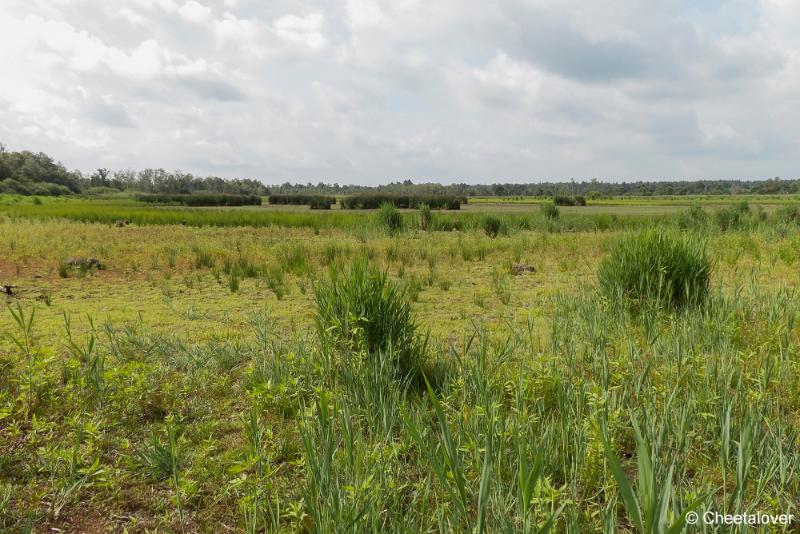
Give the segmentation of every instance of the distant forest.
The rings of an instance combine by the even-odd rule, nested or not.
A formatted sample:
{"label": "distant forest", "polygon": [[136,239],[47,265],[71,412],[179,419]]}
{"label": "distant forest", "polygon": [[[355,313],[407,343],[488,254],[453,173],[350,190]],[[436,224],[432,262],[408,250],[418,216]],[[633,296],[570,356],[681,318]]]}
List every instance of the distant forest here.
{"label": "distant forest", "polygon": [[508,183],[487,185],[418,183],[407,180],[376,186],[345,185],[320,183],[268,185],[254,179],[225,179],[212,176],[202,177],[180,171],[167,171],[163,169],[145,169],[140,171],[99,169],[87,176],[79,171],[69,171],[63,165],[44,153],[7,151],[0,143],[0,193],[55,196],[80,193],[92,195],[127,192],[181,194],[209,192],[249,195],[290,194],[346,195],[369,192],[379,192],[433,194],[450,194],[462,196],[529,196],[580,195],[591,199],[618,196],[698,195],[721,194],[781,194],[800,193],[800,180],[774,178],[766,180],[722,180],[607,182],[592,180],[566,182]]}

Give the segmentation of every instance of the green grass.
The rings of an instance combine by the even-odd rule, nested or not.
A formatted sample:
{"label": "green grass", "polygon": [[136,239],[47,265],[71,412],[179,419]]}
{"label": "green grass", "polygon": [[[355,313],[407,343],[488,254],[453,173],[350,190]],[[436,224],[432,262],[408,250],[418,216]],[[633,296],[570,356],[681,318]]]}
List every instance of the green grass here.
{"label": "green grass", "polygon": [[[36,216],[0,217],[0,282],[19,286],[0,311],[0,531],[171,532],[651,532],[682,531],[687,511],[795,513],[800,486],[800,384],[795,354],[800,340],[796,225],[790,213],[761,221],[753,204],[746,224],[722,230],[709,212],[689,233],[678,231],[678,216],[658,221],[668,238],[636,240],[632,258],[643,262],[617,261],[618,270],[637,276],[647,267],[689,266],[697,255],[676,253],[695,234],[716,268],[708,280],[703,306],[644,308],[636,314],[608,299],[597,276],[627,245],[613,245],[655,221],[635,217],[631,224],[569,231],[571,215],[563,210],[558,221],[546,221],[537,209],[521,218],[498,213],[511,227],[508,235],[486,236],[480,224],[484,214],[435,214],[428,232],[417,228],[418,212],[402,212],[407,228],[391,237],[375,223],[340,227],[131,225],[126,227]],[[425,341],[423,376],[413,385],[396,372],[398,353]],[[59,277],[61,259],[97,257],[106,268]],[[83,201],[44,201],[33,208],[81,206]],[[535,271],[510,276],[512,262],[535,266]],[[458,231],[441,231],[443,223],[472,221]],[[211,214],[238,210],[195,210]]]}
{"label": "green grass", "polygon": [[649,230],[638,234],[625,237],[614,243],[609,254],[600,265],[598,276],[599,285],[610,302],[623,304],[635,309],[649,306],[678,308],[702,304],[707,299],[712,271],[712,263],[707,254],[704,243],[695,237],[688,237],[659,230]]}
{"label": "green grass", "polygon": [[[290,228],[335,229],[351,230],[368,229],[378,231],[386,224],[375,218],[375,210],[311,210],[305,207],[287,206],[274,206],[227,208],[195,208],[145,205],[128,200],[89,200],[73,198],[46,199],[40,206],[23,197],[6,197],[0,200],[0,213],[13,218],[30,218],[42,220],[62,219],[110,224],[125,220],[135,225],[172,225],[226,227],[264,227],[277,226]],[[655,223],[671,224],[673,211],[658,211],[622,208],[618,210],[604,208],[597,212],[587,208],[564,208],[558,222],[535,210],[510,211],[501,213],[508,229],[536,229],[555,231],[607,230],[633,228]],[[437,213],[427,224],[426,228],[441,231],[480,229],[489,210],[496,209],[494,205],[488,205],[478,210],[466,209],[462,211]],[[402,220],[401,226],[407,228],[420,228],[421,221],[414,210],[400,210]]]}

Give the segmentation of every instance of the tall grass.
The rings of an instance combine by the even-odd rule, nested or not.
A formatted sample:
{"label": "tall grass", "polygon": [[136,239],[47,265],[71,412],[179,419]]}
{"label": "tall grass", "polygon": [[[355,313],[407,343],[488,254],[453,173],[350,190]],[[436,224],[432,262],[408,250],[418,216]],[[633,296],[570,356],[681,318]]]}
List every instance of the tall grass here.
{"label": "tall grass", "polygon": [[[69,199],[64,201],[35,205],[24,203],[0,204],[0,213],[13,218],[27,218],[43,220],[62,219],[113,225],[122,219],[134,225],[178,225],[198,227],[276,227],[322,229],[363,230],[380,229],[380,224],[373,213],[359,211],[327,210],[310,211],[303,209],[296,211],[254,207],[224,208],[199,208],[145,205],[131,201]],[[611,213],[562,213],[557,220],[536,217],[511,212],[502,215],[505,225],[509,231],[531,230],[552,232],[603,231],[644,228],[655,224],[674,225],[674,215],[619,215]],[[438,212],[429,225],[431,231],[482,231],[485,217],[484,212]]]}
{"label": "tall grass", "polygon": [[329,281],[324,281],[315,288],[316,310],[315,320],[318,334],[321,339],[349,352],[362,353],[374,358],[380,353],[391,353],[399,376],[406,377],[419,371],[423,362],[425,341],[421,337],[418,326],[412,315],[410,304],[403,286],[390,280],[386,272],[370,265],[366,259],[360,259],[345,269],[331,268]]}
{"label": "tall grass", "polygon": [[[0,438],[0,528],[13,532],[51,529],[185,531],[304,532],[683,532],[688,511],[798,513],[800,459],[797,360],[800,295],[769,278],[796,279],[796,271],[778,261],[778,248],[797,244],[768,228],[762,233],[721,233],[710,218],[703,234],[711,255],[737,247],[748,251],[739,264],[721,267],[701,306],[684,305],[682,313],[608,306],[603,292],[573,282],[592,270],[608,236],[527,234],[491,239],[476,231],[462,235],[409,233],[407,241],[387,238],[383,232],[310,236],[308,232],[249,232],[151,228],[108,248],[113,259],[116,251],[158,259],[145,282],[116,269],[120,259],[91,284],[92,296],[110,308],[92,312],[108,319],[101,326],[82,319],[96,300],[67,298],[68,287],[90,287],[82,280],[57,278],[54,261],[69,247],[85,252],[117,228],[4,222],[3,250],[11,261],[50,253],[48,283],[53,284],[53,306],[36,309],[22,291],[0,322]],[[315,299],[293,292],[277,302],[263,290],[270,267],[280,274],[279,292],[289,278],[310,279],[326,263],[334,272],[315,284]],[[261,278],[245,280],[235,295],[195,268],[194,242],[213,259],[214,269],[244,275],[253,267]],[[424,377],[412,388],[400,363],[405,347],[424,345],[428,326],[434,333],[424,354]],[[145,311],[125,315],[110,295],[123,281],[136,290]],[[537,273],[517,277],[505,276],[508,261],[536,261]],[[177,247],[170,280],[159,279],[166,245]],[[577,249],[586,263],[561,273],[557,266]],[[171,283],[172,303],[163,310],[152,304]],[[405,273],[400,282],[387,275],[379,261]],[[183,304],[205,309],[187,324]],[[82,322],[59,321],[62,306]],[[348,265],[359,249],[373,258]],[[680,243],[695,242],[691,236],[665,232]],[[415,304],[404,284],[418,284]],[[305,311],[317,305],[316,325]],[[425,276],[439,281],[422,290]],[[36,239],[20,238],[34,227]],[[528,213],[533,225],[543,217]]]}
{"label": "tall grass", "polygon": [[392,235],[402,230],[404,223],[402,215],[399,211],[392,203],[384,202],[380,207],[377,213],[377,219],[380,225],[382,226]]}
{"label": "tall grass", "polygon": [[655,229],[622,238],[614,243],[609,254],[600,265],[598,275],[599,284],[610,301],[624,304],[636,309],[652,304],[660,307],[679,308],[703,303],[708,296],[712,264],[706,252],[704,243],[695,237],[688,237]]}

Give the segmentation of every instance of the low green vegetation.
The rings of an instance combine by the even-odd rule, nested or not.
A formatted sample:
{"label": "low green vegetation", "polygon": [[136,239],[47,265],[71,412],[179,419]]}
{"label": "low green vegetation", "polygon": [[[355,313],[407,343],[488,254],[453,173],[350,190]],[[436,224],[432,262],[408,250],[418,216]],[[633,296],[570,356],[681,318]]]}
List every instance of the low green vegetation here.
{"label": "low green vegetation", "polygon": [[139,194],[134,197],[139,202],[161,204],[177,204],[196,207],[201,206],[240,206],[261,205],[262,200],[260,196],[256,195],[240,195],[221,193],[195,193],[191,194]]}
{"label": "low green vegetation", "polygon": [[558,219],[560,215],[560,211],[555,203],[542,203],[541,206],[541,211],[544,217],[551,220]]}
{"label": "low green vegetation", "polygon": [[659,230],[650,230],[622,238],[612,245],[610,253],[600,264],[598,276],[599,284],[609,301],[616,303],[622,303],[634,308],[651,305],[678,308],[702,304],[708,296],[712,266],[705,249],[705,244],[698,239]]}
{"label": "low green vegetation", "polygon": [[278,205],[307,205],[312,209],[329,209],[336,204],[336,198],[332,196],[318,195],[288,194],[273,194],[269,196],[269,204]]}
{"label": "low green vegetation", "polygon": [[485,234],[493,239],[502,233],[507,233],[508,229],[506,224],[498,215],[489,214],[484,217],[482,223],[482,227]]}
{"label": "low green vegetation", "polygon": [[586,206],[587,204],[586,197],[578,195],[573,196],[557,195],[553,197],[553,203],[557,206]]}
{"label": "low green vegetation", "polygon": [[404,225],[403,215],[400,212],[392,203],[384,202],[380,207],[377,213],[377,219],[380,225],[385,228],[389,233],[393,235],[400,231]]}
{"label": "low green vegetation", "polygon": [[[800,376],[797,372],[800,240],[792,205],[760,211],[758,204],[685,206],[660,216],[573,212],[568,205],[554,218],[535,205],[524,211],[405,211],[394,206],[367,212],[284,207],[196,208],[139,204],[129,200],[4,199],[0,203],[0,284],[4,289],[0,311],[0,532],[68,532],[696,532],[687,522],[688,512],[797,514],[800,489]],[[739,223],[722,228],[716,214],[723,208],[739,213]],[[391,231],[388,218],[402,223]]]}
{"label": "low green vegetation", "polygon": [[344,209],[375,209],[388,202],[398,208],[409,208],[414,209],[423,204],[427,205],[431,209],[436,209],[459,210],[462,204],[466,203],[467,199],[461,196],[447,195],[409,194],[376,193],[360,193],[343,198],[341,204]]}
{"label": "low green vegetation", "polygon": [[349,268],[342,269],[335,265],[331,268],[329,281],[322,283],[315,289],[317,333],[325,348],[335,347],[341,350],[346,359],[341,365],[360,365],[351,358],[384,358],[391,367],[388,372],[403,380],[419,375],[425,356],[425,341],[412,315],[409,301],[403,287],[389,279],[387,274],[370,265],[366,259],[356,260]]}

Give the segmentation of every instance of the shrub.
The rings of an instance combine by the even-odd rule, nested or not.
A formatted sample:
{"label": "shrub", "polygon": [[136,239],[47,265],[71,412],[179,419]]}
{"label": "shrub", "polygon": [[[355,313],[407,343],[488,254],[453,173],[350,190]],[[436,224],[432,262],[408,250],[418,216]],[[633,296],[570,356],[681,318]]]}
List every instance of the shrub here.
{"label": "shrub", "polygon": [[776,219],[780,222],[787,224],[797,224],[800,220],[800,208],[795,204],[780,207],[776,210],[774,215]]}
{"label": "shrub", "polygon": [[553,203],[558,206],[586,206],[586,201],[585,197],[581,196],[574,196],[572,197],[560,195],[555,195],[553,198]]}
{"label": "shrub", "polygon": [[136,201],[147,203],[156,203],[177,204],[194,207],[211,206],[232,206],[255,205],[261,205],[261,197],[257,195],[241,195],[221,193],[196,193],[192,194],[139,194],[135,196]]}
{"label": "shrub", "polygon": [[749,214],[751,210],[748,201],[744,200],[734,204],[733,209],[738,212],[744,214]]}
{"label": "shrub", "polygon": [[393,234],[402,229],[403,223],[402,216],[398,209],[392,203],[385,202],[380,207],[377,216],[379,223],[387,228],[390,234]]}
{"label": "shrub", "polygon": [[739,208],[735,207],[725,207],[717,210],[714,214],[714,218],[717,225],[721,231],[733,230],[738,229],[743,225],[746,213]]}
{"label": "shrub", "polygon": [[703,303],[708,293],[712,264],[707,256],[704,242],[655,229],[620,239],[614,244],[610,253],[601,263],[598,276],[601,289],[611,301],[620,302],[634,310],[646,304],[676,308]]}
{"label": "shrub", "polygon": [[561,213],[555,203],[551,202],[546,202],[548,203],[541,204],[540,209],[545,218],[550,219],[557,219]]}
{"label": "shrub", "polygon": [[679,213],[678,218],[678,226],[683,229],[698,228],[705,226],[708,220],[708,215],[704,209],[698,204],[693,204],[689,209]]}
{"label": "shrub", "polygon": [[432,209],[438,209],[459,210],[461,204],[467,203],[467,198],[453,195],[404,194],[380,193],[364,193],[343,198],[341,204],[342,208],[347,209],[374,209],[379,207],[384,203],[390,203],[398,208],[405,209],[414,209],[423,204],[427,204]]}
{"label": "shrub", "polygon": [[274,194],[269,196],[268,203],[272,205],[309,205],[311,209],[330,209],[336,202],[336,198],[333,196],[298,194]]}
{"label": "shrub", "polygon": [[348,270],[330,269],[330,281],[315,287],[316,311],[315,320],[317,331],[321,339],[339,348],[365,354],[370,358],[390,354],[399,377],[406,378],[416,373],[422,364],[425,345],[418,333],[418,327],[412,316],[410,304],[404,287],[389,280],[386,272],[370,266],[366,258],[356,261]]}
{"label": "shrub", "polygon": [[497,237],[500,233],[504,232],[504,224],[502,220],[498,216],[491,214],[484,216],[482,223],[482,227],[487,236],[493,238]]}
{"label": "shrub", "polygon": [[426,204],[422,204],[419,206],[420,222],[420,228],[426,231],[431,229],[433,225],[433,215],[430,206]]}

